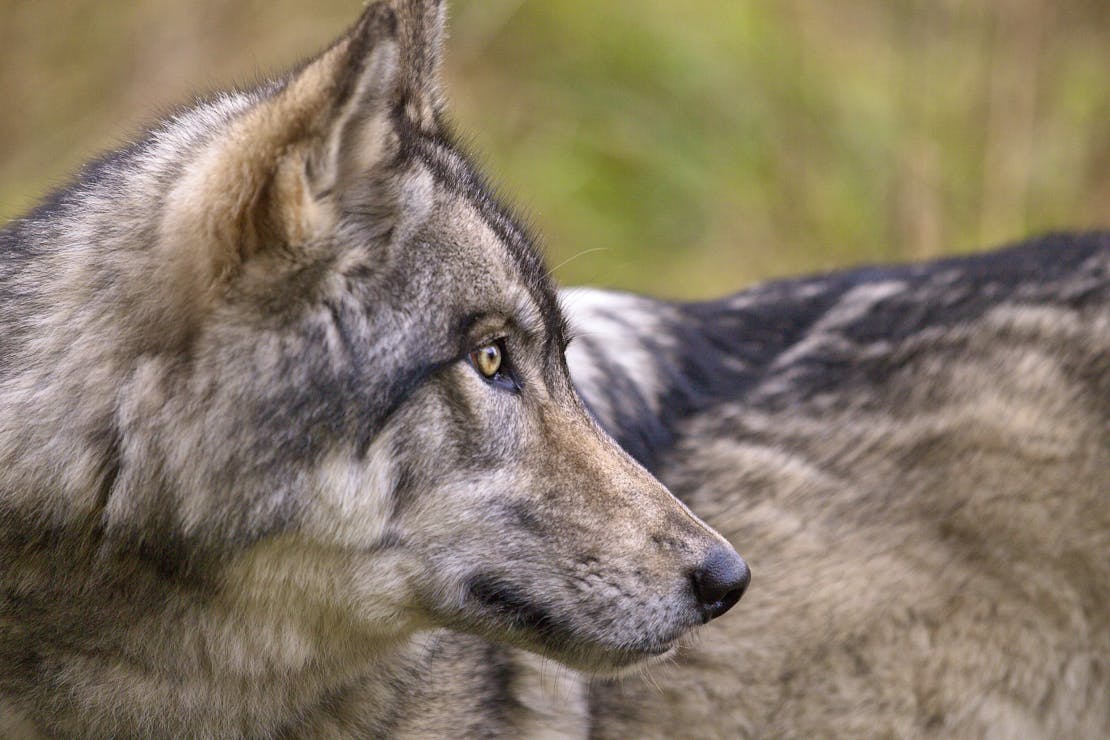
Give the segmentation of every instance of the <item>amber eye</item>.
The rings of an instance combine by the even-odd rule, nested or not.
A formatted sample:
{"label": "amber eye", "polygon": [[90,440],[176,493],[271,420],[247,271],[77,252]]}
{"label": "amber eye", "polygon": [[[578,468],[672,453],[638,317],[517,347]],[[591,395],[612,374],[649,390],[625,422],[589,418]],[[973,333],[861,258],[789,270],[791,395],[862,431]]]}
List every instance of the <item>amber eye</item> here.
{"label": "amber eye", "polygon": [[491,379],[495,377],[501,369],[502,361],[502,352],[500,348],[497,344],[489,344],[474,350],[470,353],[470,358],[473,364],[484,377]]}

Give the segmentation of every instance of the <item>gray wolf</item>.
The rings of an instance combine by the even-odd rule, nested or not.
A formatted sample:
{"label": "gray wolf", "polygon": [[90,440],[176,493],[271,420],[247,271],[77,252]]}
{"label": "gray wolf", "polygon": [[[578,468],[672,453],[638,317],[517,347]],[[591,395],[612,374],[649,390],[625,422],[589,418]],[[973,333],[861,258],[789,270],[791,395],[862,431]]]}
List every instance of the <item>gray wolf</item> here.
{"label": "gray wolf", "polygon": [[[226,93],[172,116],[135,145],[96,162],[71,186],[2,232],[0,278],[0,695],[10,731],[66,736],[269,736],[384,727],[400,704],[397,694],[417,635],[440,626],[532,651],[586,672],[613,672],[666,656],[683,634],[730,609],[748,585],[748,568],[729,543],[703,523],[601,430],[579,401],[565,364],[566,320],[532,239],[499,202],[455,145],[442,121],[437,72],[444,9],[437,2],[373,3],[349,32],[299,70],[256,89]],[[354,686],[366,694],[349,717],[341,707]]]}
{"label": "gray wolf", "polygon": [[[1110,235],[1058,235],[985,256],[776,282],[713,303],[673,304],[601,290],[555,293],[530,238],[449,138],[435,75],[442,17],[434,3],[374,4],[347,35],[297,72],[263,87],[219,96],[170,118],[132,148],[109,156],[0,236],[0,729],[45,735],[348,736],[1106,736],[1110,646],[1110,512],[1105,491],[1110,460]],[[749,576],[729,540],[757,563],[758,583],[737,612],[685,634],[735,603]]]}

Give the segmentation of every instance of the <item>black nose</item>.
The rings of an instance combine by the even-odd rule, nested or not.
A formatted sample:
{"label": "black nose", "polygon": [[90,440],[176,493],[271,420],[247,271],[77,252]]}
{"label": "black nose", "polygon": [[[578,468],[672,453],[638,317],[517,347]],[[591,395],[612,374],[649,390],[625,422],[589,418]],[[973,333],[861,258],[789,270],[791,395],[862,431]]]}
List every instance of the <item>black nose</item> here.
{"label": "black nose", "polygon": [[703,610],[703,615],[706,622],[727,612],[742,596],[750,581],[750,571],[744,560],[730,547],[720,546],[712,550],[700,567],[692,575],[693,588],[696,597]]}

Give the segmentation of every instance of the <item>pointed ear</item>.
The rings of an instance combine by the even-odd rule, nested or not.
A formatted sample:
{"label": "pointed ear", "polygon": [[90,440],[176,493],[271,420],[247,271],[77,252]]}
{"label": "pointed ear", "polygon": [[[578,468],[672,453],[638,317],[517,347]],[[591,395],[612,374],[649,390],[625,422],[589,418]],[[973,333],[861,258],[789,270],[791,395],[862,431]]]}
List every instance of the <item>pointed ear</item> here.
{"label": "pointed ear", "polygon": [[[351,34],[355,40],[347,56],[347,79],[339,88],[337,105],[318,145],[309,155],[308,172],[315,192],[340,192],[356,178],[362,177],[389,153],[397,135],[392,118],[404,119],[401,123],[427,135],[434,135],[438,129],[438,117],[442,102],[440,93],[439,72],[446,4],[440,0],[390,0],[369,7]],[[388,35],[388,43],[381,41],[381,35]]]}
{"label": "pointed ear", "polygon": [[389,119],[410,87],[408,80],[425,80],[423,73],[404,74],[400,34],[403,28],[397,12],[385,1],[370,5],[356,24],[326,51],[289,77],[278,89],[231,120],[191,162],[168,196],[158,244],[174,277],[206,292],[236,271],[246,258],[270,245],[297,246],[308,242],[334,225],[338,192],[352,173],[375,167],[396,143]]}

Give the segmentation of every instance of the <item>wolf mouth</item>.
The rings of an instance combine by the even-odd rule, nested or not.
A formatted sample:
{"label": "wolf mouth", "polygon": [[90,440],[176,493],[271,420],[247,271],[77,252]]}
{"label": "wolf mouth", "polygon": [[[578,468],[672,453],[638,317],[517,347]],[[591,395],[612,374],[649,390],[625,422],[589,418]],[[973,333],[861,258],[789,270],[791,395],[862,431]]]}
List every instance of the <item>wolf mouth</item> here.
{"label": "wolf mouth", "polygon": [[536,632],[551,640],[558,642],[577,642],[574,636],[575,630],[546,607],[527,597],[521,589],[502,579],[490,576],[479,575],[472,578],[465,589],[469,597],[497,616],[499,620],[508,621],[513,627]]}
{"label": "wolf mouth", "polygon": [[469,598],[495,617],[496,621],[514,631],[539,635],[541,644],[547,649],[554,648],[561,652],[585,654],[589,653],[595,656],[589,663],[596,664],[598,656],[603,655],[606,666],[591,665],[591,671],[617,670],[666,657],[674,650],[678,640],[689,628],[677,629],[662,639],[644,639],[634,643],[612,644],[607,645],[593,636],[588,636],[547,607],[528,597],[523,589],[502,578],[485,575],[471,577],[466,586],[466,593]]}

